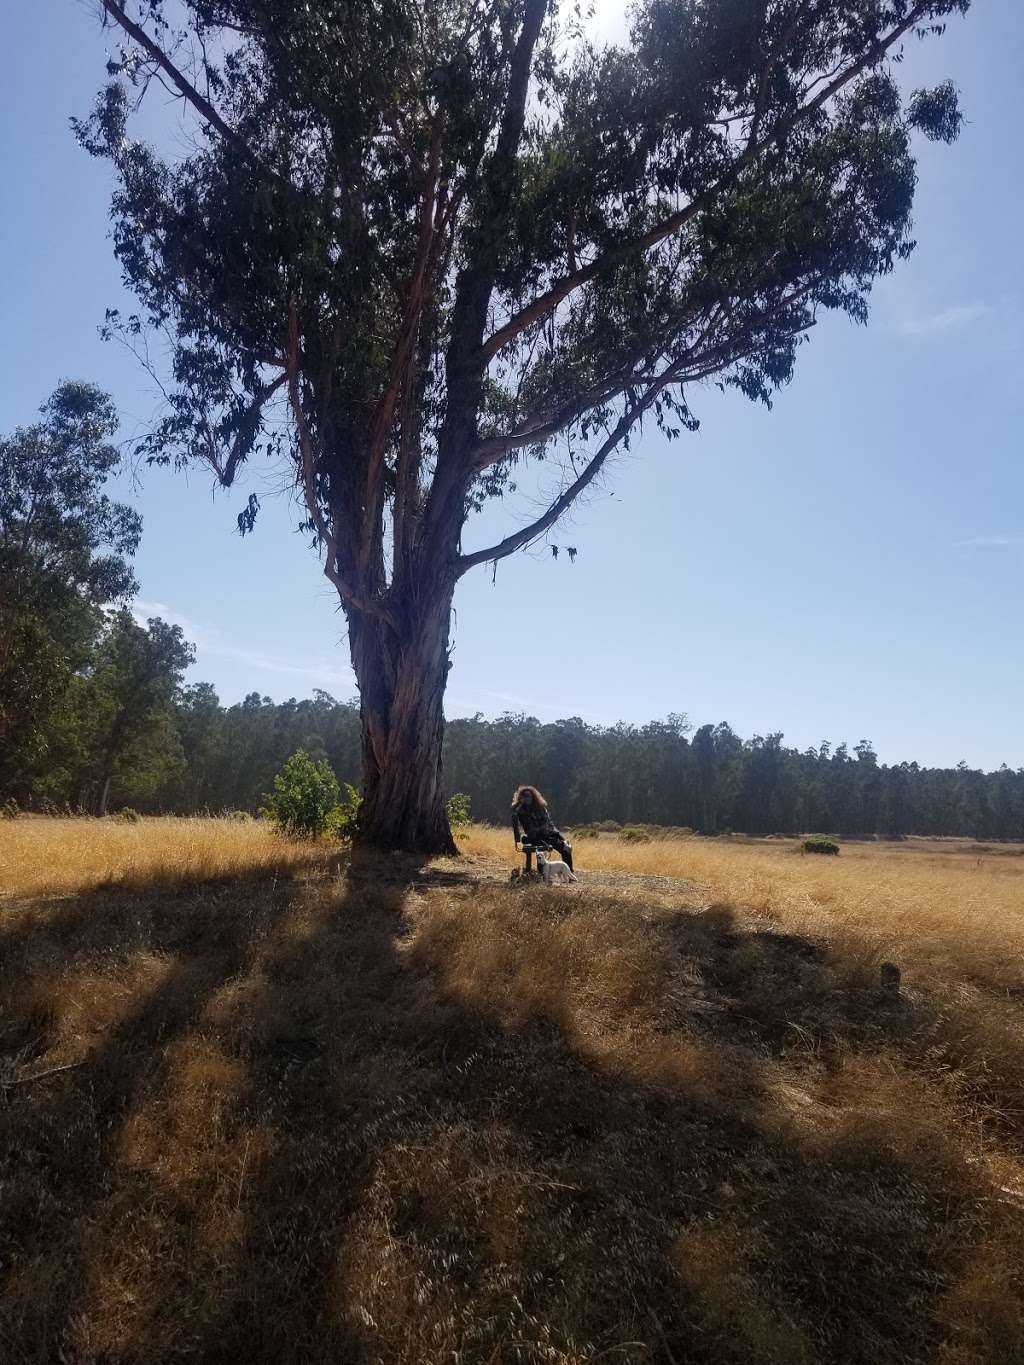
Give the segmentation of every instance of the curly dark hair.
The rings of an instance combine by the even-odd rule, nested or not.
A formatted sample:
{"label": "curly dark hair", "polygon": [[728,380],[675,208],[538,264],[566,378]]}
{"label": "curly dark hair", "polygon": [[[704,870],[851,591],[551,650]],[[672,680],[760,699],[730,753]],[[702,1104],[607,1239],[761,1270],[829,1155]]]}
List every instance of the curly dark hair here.
{"label": "curly dark hair", "polygon": [[547,811],[547,803],[545,799],[536,787],[524,784],[517,787],[513,797],[513,809],[518,807],[522,798],[525,793],[530,793],[532,797],[533,803],[537,808]]}

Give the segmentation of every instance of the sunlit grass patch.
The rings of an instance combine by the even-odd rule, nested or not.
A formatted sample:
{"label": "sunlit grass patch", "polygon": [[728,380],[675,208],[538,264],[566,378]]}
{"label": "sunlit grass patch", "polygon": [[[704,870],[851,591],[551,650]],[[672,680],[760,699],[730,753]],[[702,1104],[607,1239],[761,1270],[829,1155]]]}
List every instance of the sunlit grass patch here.
{"label": "sunlit grass patch", "polygon": [[156,880],[210,880],[220,877],[302,865],[327,857],[327,850],[279,835],[268,822],[207,818],[147,818],[131,824],[113,819],[23,818],[0,826],[0,895],[24,897],[68,894],[106,885],[147,885]]}

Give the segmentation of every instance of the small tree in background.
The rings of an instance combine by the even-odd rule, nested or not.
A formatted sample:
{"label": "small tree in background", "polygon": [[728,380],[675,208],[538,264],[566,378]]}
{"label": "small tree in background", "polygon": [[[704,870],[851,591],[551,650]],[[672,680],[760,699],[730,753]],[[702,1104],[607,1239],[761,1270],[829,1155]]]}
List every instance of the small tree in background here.
{"label": "small tree in background", "polygon": [[340,794],[337,780],[326,760],[315,761],[303,750],[298,750],[285,764],[274,780],[273,789],[268,796],[264,813],[285,833],[299,838],[316,838],[328,832],[332,816],[338,808]]}
{"label": "small tree in background", "polygon": [[446,812],[449,824],[454,829],[467,827],[472,823],[472,819],[469,796],[464,792],[453,793],[446,803]]}
{"label": "small tree in background", "polygon": [[142,627],[125,608],[111,619],[83,678],[74,680],[79,694],[77,709],[86,735],[87,779],[97,816],[106,814],[113,781],[130,774],[138,791],[157,785],[182,754],[174,722],[173,705],[179,694],[185,670],[194,661],[195,651],[178,626],[153,617]]}
{"label": "small tree in background", "polygon": [[[902,98],[893,71],[905,36],[940,32],[945,16],[968,11],[970,0],[636,0],[625,45],[597,47],[582,35],[578,6],[551,0],[199,0],[100,0],[125,45],[80,139],[90,152],[111,159],[120,181],[113,205],[115,251],[146,316],[109,323],[134,336],[149,324],[175,337],[169,412],[142,447],[155,461],[205,464],[226,487],[254,454],[286,454],[305,503],[308,529],[347,616],[352,663],[360,690],[364,795],[359,837],[383,847],[455,852],[443,796],[441,757],[453,594],[460,576],[543,538],[649,419],[671,438],[696,427],[691,389],[709,378],[762,402],[792,377],[797,348],[824,309],[865,320],[871,283],[909,253],[915,171],[911,133],[952,141],[961,122],[952,85]],[[557,448],[559,463],[549,504],[495,544],[467,548],[466,519]],[[182,97],[202,127],[190,150],[172,165],[129,134],[137,99],[155,84]],[[259,506],[251,495],[238,524],[251,531]],[[273,417],[277,399],[285,401],[288,423]]]}

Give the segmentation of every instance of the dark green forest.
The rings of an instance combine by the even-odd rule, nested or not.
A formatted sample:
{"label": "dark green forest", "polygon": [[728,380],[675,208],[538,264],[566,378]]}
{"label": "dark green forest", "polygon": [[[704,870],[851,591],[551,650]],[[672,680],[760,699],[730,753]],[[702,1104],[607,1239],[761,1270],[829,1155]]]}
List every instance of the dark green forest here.
{"label": "dark green forest", "polygon": [[[277,703],[256,693],[226,708],[208,683],[184,683],[195,652],[178,627],[158,619],[140,622],[129,608],[137,586],[130,565],[142,531],[135,511],[110,499],[104,488],[120,457],[112,439],[118,422],[109,398],[89,384],[63,384],[42,407],[39,422],[0,439],[0,807],[101,814],[128,806],[147,813],[259,811],[279,769],[298,748],[329,762],[339,780],[360,784],[360,707],[317,691],[312,698]],[[997,839],[1024,839],[1024,770],[927,769],[915,763],[882,766],[868,741],[799,751],[786,746],[779,732],[744,740],[725,723],[693,729],[680,714],[643,725],[594,726],[575,717],[544,724],[527,715],[454,719],[447,725],[444,756],[447,791],[467,793],[476,819],[504,822],[516,784],[532,782],[547,795],[556,819],[567,825],[604,820],[762,834],[817,830],[849,835],[959,835]]]}
{"label": "dark green forest", "polygon": [[[446,731],[445,762],[448,790],[468,793],[476,819],[504,822],[515,784],[527,780],[541,787],[557,820],[569,825],[600,820],[682,826],[710,834],[732,831],[759,834],[820,830],[849,835],[960,835],[992,839],[1024,838],[1024,770],[985,773],[963,765],[939,770],[914,763],[880,764],[869,742],[798,750],[785,745],[781,733],[742,739],[725,723],[691,729],[681,715],[643,725],[594,726],[574,717],[545,724],[530,716],[508,714],[492,720],[479,716],[450,720]],[[223,707],[209,683],[181,687],[145,743],[138,745],[114,778],[110,806],[130,805],[143,812],[258,811],[281,764],[299,748],[328,761],[340,780],[359,784],[359,703],[339,702],[322,691],[307,699],[277,703],[254,692],[236,705]],[[93,803],[96,765],[77,771],[55,751],[48,769],[24,795],[26,805],[49,809]]]}

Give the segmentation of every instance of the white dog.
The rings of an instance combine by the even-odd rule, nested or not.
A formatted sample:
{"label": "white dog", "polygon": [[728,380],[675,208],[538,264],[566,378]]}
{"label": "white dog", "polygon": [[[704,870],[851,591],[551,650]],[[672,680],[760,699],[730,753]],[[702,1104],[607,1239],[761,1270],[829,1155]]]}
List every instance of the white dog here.
{"label": "white dog", "polygon": [[566,863],[560,858],[550,858],[538,849],[536,857],[538,869],[543,877],[546,884],[550,885],[556,882],[566,882],[573,883],[578,882],[577,876],[571,871]]}

